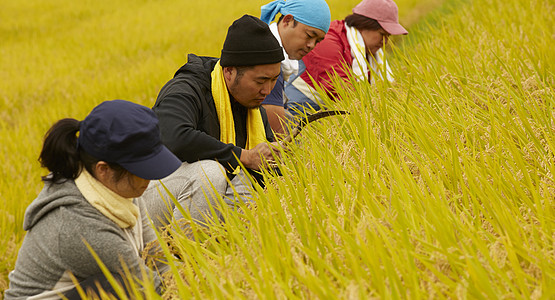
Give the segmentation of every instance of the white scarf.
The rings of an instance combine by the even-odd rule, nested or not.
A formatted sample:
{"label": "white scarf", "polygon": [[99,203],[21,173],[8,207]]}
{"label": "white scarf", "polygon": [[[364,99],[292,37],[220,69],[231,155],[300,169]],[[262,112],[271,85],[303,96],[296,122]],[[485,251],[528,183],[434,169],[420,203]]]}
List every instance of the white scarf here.
{"label": "white scarf", "polygon": [[383,74],[386,74],[387,79],[390,83],[394,81],[390,67],[385,58],[385,53],[381,47],[373,58],[374,59],[367,59],[365,46],[363,38],[360,32],[355,28],[345,24],[347,35],[347,39],[351,48],[351,54],[353,58],[352,67],[353,74],[354,74],[358,81],[368,81],[368,74],[369,66],[375,76],[372,76],[370,83],[374,85],[376,76],[382,80],[383,80]]}
{"label": "white scarf", "polygon": [[283,47],[282,42],[277,25],[277,23],[272,23],[269,27],[271,31],[275,37],[278,41],[280,45],[283,49],[284,59],[281,63],[281,69],[283,73],[284,81],[286,82],[288,81],[290,76],[298,74],[299,66],[298,60],[294,60],[290,59],[287,53]]}
{"label": "white scarf", "polygon": [[133,198],[125,198],[117,194],[105,186],[91,175],[86,169],[83,169],[79,177],[74,180],[77,187],[86,200],[103,214],[123,229],[127,228],[134,227],[139,217],[139,209],[133,202]]}

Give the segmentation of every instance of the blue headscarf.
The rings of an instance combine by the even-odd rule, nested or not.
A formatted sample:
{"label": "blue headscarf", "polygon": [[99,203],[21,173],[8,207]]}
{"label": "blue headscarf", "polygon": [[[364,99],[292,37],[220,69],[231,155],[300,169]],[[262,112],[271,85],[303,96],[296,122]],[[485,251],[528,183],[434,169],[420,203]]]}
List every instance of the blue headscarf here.
{"label": "blue headscarf", "polygon": [[330,10],[325,0],[276,0],[261,7],[261,20],[269,24],[274,20],[277,13],[281,13],[283,15],[291,14],[298,21],[308,26],[320,29],[327,33],[331,20]]}

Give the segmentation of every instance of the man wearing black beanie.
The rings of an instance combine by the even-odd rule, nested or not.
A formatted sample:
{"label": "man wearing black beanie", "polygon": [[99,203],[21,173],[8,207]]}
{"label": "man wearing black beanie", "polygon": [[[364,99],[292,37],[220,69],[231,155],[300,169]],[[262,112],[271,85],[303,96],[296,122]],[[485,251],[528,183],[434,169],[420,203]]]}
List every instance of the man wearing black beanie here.
{"label": "man wearing black beanie", "polygon": [[269,26],[257,18],[249,15],[245,15],[236,21],[229,27],[228,33],[221,52],[221,61],[220,63],[222,67],[235,66],[247,66],[278,63],[282,61],[277,61],[280,57],[284,57],[282,48],[277,40],[269,30]]}
{"label": "man wearing black beanie", "polygon": [[[264,110],[260,105],[273,88],[280,73],[280,62],[284,59],[283,50],[266,23],[251,15],[245,15],[230,25],[221,53],[221,59],[188,54],[188,61],[161,90],[153,109],[159,119],[162,141],[183,163],[176,172],[162,180],[164,184],[194,220],[203,223],[213,210],[220,216],[216,199],[221,198],[230,206],[250,200],[252,186],[244,172],[249,172],[263,184],[257,171],[264,167],[265,161],[275,160],[272,153],[279,153],[275,141]],[[165,225],[170,217],[180,219],[184,215],[169,201],[169,205],[174,211],[168,211],[168,204],[160,197],[159,190],[164,191],[158,182],[153,182],[142,196],[147,198],[149,214],[157,226]]]}

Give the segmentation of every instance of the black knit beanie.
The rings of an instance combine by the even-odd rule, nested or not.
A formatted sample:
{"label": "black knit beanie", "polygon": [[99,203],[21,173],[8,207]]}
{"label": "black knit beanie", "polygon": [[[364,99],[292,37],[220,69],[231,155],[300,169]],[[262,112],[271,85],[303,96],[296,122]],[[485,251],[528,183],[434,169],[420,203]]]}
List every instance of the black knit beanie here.
{"label": "black knit beanie", "polygon": [[229,28],[222,50],[220,64],[222,67],[233,66],[248,66],[270,64],[281,62],[284,58],[283,51],[279,43],[270,30],[267,24],[255,17],[250,15],[245,15],[234,22]]}

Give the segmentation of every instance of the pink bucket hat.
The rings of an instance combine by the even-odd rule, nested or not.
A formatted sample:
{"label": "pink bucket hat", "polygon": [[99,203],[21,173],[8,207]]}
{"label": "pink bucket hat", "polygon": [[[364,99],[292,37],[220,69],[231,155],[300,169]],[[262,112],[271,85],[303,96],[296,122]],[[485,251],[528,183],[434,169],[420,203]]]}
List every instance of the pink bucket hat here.
{"label": "pink bucket hat", "polygon": [[404,27],[399,24],[398,17],[398,8],[396,4],[391,0],[364,0],[353,8],[353,13],[357,14],[376,20],[382,27],[387,32],[392,35],[397,35],[408,34],[408,31]]}

